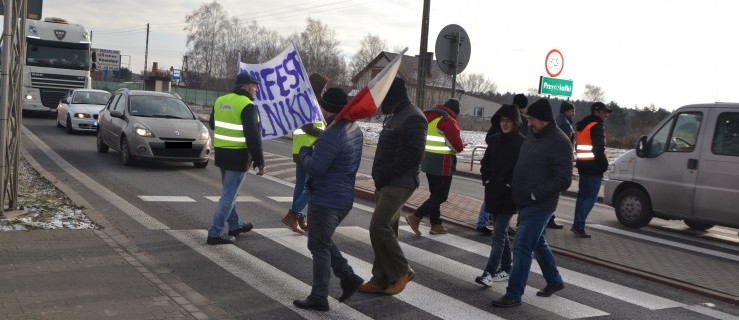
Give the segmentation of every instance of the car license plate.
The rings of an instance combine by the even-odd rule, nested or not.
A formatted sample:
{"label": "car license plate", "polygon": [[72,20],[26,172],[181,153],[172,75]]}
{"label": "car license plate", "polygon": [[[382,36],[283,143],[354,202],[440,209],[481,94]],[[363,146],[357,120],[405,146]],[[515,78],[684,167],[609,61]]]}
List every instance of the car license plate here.
{"label": "car license plate", "polygon": [[191,149],[192,147],[192,142],[165,142],[165,148],[170,149]]}

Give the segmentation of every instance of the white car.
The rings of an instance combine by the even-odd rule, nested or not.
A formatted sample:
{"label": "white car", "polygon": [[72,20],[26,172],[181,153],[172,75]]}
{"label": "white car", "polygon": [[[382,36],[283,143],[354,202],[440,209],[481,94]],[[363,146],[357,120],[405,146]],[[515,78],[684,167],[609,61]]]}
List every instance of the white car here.
{"label": "white car", "polygon": [[100,111],[105,105],[111,96],[111,93],[103,90],[87,89],[76,89],[70,91],[59,103],[57,109],[57,118],[56,123],[58,127],[65,127],[68,133],[72,133],[76,131],[81,131],[96,132],[98,124],[98,115]]}

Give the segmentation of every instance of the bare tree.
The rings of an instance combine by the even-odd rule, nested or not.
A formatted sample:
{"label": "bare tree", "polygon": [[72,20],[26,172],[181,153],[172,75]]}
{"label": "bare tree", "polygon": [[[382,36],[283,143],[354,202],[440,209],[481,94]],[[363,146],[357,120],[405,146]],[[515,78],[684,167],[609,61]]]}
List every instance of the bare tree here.
{"label": "bare tree", "polygon": [[184,28],[187,33],[186,45],[190,48],[187,53],[190,64],[191,71],[204,74],[208,76],[213,76],[213,69],[216,64],[217,46],[218,43],[223,43],[220,38],[223,22],[227,20],[227,16],[222,6],[215,1],[208,4],[204,4],[184,18],[187,24]]}
{"label": "bare tree", "polygon": [[360,50],[353,56],[349,65],[350,77],[355,75],[363,69],[375,58],[383,51],[387,50],[387,43],[379,37],[368,33],[360,42]]}
{"label": "bare tree", "polygon": [[497,92],[497,85],[493,82],[487,79],[487,77],[482,74],[477,73],[465,74],[464,73],[457,76],[457,81],[467,93],[474,94],[493,94]]}
{"label": "bare tree", "polygon": [[290,39],[296,44],[302,61],[308,73],[318,72],[323,74],[329,78],[331,84],[338,85],[343,85],[349,82],[346,73],[347,66],[338,47],[340,42],[336,39],[336,32],[320,22],[309,17],[307,21],[306,29],[302,32],[298,34],[294,34]]}
{"label": "bare tree", "polygon": [[605,94],[602,89],[598,86],[590,84],[586,84],[585,87],[585,92],[583,93],[583,97],[585,101],[601,102],[605,100]]}

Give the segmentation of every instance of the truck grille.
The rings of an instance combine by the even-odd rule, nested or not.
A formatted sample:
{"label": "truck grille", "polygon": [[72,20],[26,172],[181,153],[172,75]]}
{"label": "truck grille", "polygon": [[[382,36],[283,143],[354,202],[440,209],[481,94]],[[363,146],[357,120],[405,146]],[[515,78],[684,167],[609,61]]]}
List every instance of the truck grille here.
{"label": "truck grille", "polygon": [[43,73],[31,72],[31,86],[40,90],[42,103],[46,107],[54,109],[57,107],[58,103],[66,94],[71,89],[84,88],[86,76],[72,76]]}

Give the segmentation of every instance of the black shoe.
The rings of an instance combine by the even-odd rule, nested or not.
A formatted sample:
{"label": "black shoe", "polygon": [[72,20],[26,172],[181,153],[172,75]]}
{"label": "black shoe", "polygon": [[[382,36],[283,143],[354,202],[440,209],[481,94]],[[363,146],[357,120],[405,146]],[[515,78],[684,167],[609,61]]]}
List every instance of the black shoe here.
{"label": "black shoe", "polygon": [[235,239],[231,236],[222,235],[218,237],[208,237],[207,240],[207,244],[210,245],[231,244],[233,244]]}
{"label": "black shoe", "polygon": [[294,300],[293,303],[296,307],[303,309],[309,310],[324,311],[329,311],[329,306],[328,301],[322,302],[316,301],[310,298],[306,298],[308,299],[300,300]]}
{"label": "black shoe", "polygon": [[504,296],[496,300],[493,300],[491,304],[494,306],[499,307],[509,307],[520,306],[521,304],[521,300],[517,300],[509,299]]}
{"label": "black shoe", "polygon": [[253,224],[251,223],[243,223],[245,224],[241,224],[240,227],[234,230],[229,230],[228,235],[231,236],[237,236],[241,234],[241,233],[245,233],[248,232],[253,229]]}
{"label": "black shoe", "polygon": [[547,225],[547,228],[556,229],[562,229],[564,226],[561,224],[555,223],[557,222],[553,219],[549,220],[549,221]]}
{"label": "black shoe", "polygon": [[483,227],[479,227],[476,229],[479,233],[480,232],[485,235],[490,235],[494,231],[486,226]]}
{"label": "black shoe", "polygon": [[591,235],[590,235],[585,232],[584,228],[580,228],[572,227],[571,230],[574,233],[578,236],[582,238],[591,238]]}
{"label": "black shoe", "polygon": [[555,293],[563,289],[564,289],[564,284],[561,284],[557,286],[552,286],[548,285],[543,289],[537,292],[536,295],[542,297],[549,297]]}
{"label": "black shoe", "polygon": [[342,289],[342,294],[337,301],[342,302],[351,297],[364,282],[364,279],[355,274],[340,280],[340,286]]}

